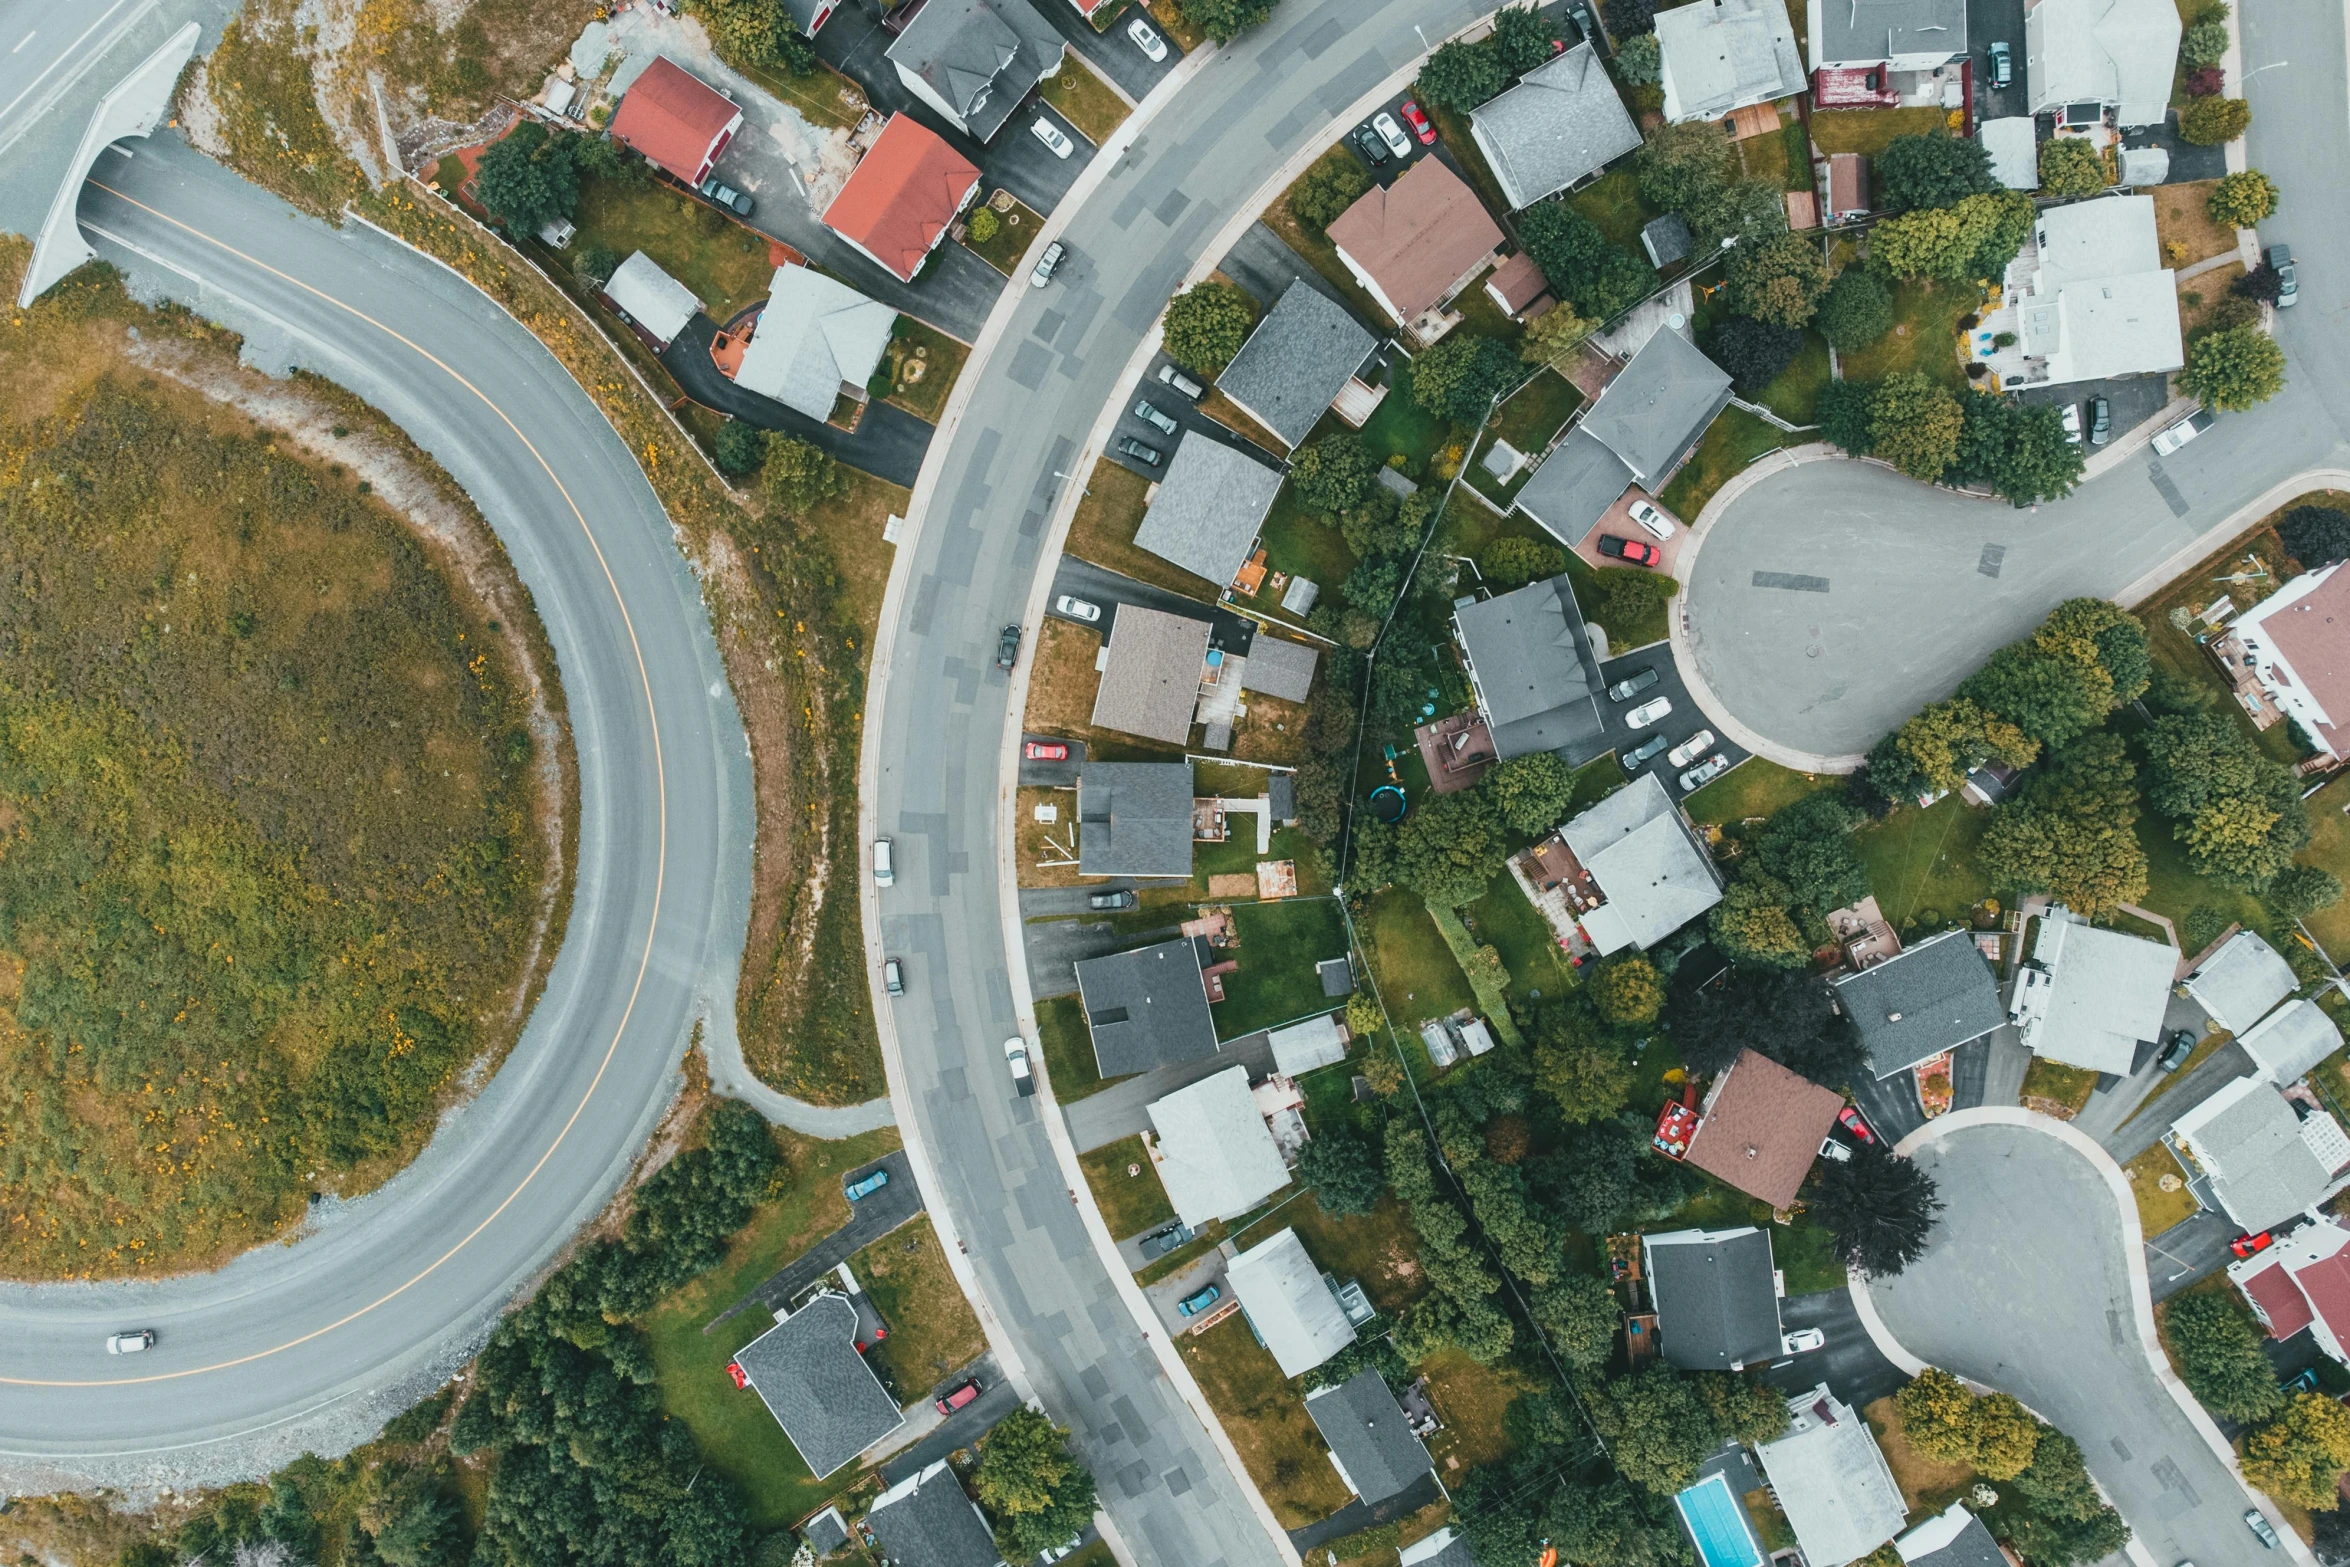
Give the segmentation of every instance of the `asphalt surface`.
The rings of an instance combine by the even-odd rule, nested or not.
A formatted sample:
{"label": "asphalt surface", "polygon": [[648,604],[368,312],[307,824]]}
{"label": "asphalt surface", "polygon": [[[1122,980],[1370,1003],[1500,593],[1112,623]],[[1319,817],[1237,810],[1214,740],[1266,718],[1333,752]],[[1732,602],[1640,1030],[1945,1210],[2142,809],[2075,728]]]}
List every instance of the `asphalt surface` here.
{"label": "asphalt surface", "polygon": [[1269,1034],[1260,1032],[1227,1042],[1208,1055],[1138,1074],[1062,1107],[1072,1140],[1081,1154],[1142,1131],[1149,1127],[1148,1105],[1180,1089],[1237,1066],[1246,1067],[1252,1085],[1263,1081],[1274,1068]]}
{"label": "asphalt surface", "polygon": [[761,1307],[770,1314],[781,1310],[797,1295],[873,1241],[893,1231],[923,1211],[923,1199],[907,1158],[902,1150],[877,1161],[845,1171],[841,1178],[844,1189],[877,1170],[886,1170],[890,1179],[880,1188],[852,1202],[851,1220],[800,1254],[704,1326],[705,1333],[743,1311]]}
{"label": "asphalt surface", "polygon": [[[1063,555],[1055,565],[1051,595],[1047,602],[1047,615],[1085,625],[1099,632],[1106,642],[1112,637],[1119,608],[1129,604],[1210,623],[1210,648],[1245,658],[1253,645],[1256,623],[1220,604],[1206,603],[1130,577],[1071,555]],[[1062,614],[1055,606],[1064,595],[1097,606],[1103,613],[1097,622]]]}
{"label": "asphalt surface", "polygon": [[[1721,754],[1735,766],[1750,754],[1719,730],[1703,752],[1683,767],[1672,766],[1667,755],[1703,730],[1713,728],[1691,695],[1668,645],[1660,642],[1601,664],[1604,685],[1609,686],[1644,669],[1655,669],[1660,680],[1631,699],[1617,702],[1602,695],[1599,700],[1605,740],[1620,758],[1662,733],[1668,740],[1667,750],[1630,769],[1633,773],[1652,772],[1676,801],[1684,796],[1680,775],[1712,755]],[[1672,702],[1672,710],[1659,722],[1638,730],[1625,723],[1625,714],[1660,696]]]}
{"label": "asphalt surface", "polygon": [[1820,1349],[1774,1360],[1759,1373],[1765,1382],[1790,1396],[1808,1391],[1824,1382],[1838,1398],[1858,1409],[1895,1392],[1910,1378],[1882,1354],[1860,1320],[1849,1290],[1841,1288],[1782,1300],[1780,1312],[1784,1333],[1816,1328],[1825,1335]]}
{"label": "asphalt surface", "polygon": [[[5,152],[66,99],[86,72],[123,44],[122,68],[136,64],[138,43],[150,49],[192,13],[212,20],[226,8],[218,4],[173,7],[168,26],[152,25],[158,0],[94,0],[67,8],[45,0],[0,0],[0,152]],[[86,108],[73,122],[70,132],[77,138],[87,121]]]}
{"label": "asphalt surface", "polygon": [[661,357],[686,394],[698,403],[768,430],[779,431],[811,442],[848,465],[898,485],[911,487],[934,433],[932,425],[876,397],[867,403],[854,432],[814,418],[736,383],[719,371],[709,352],[718,327],[705,315],[697,313]]}
{"label": "asphalt surface", "polygon": [[1155,63],[1127,36],[1127,18],[1121,17],[1107,33],[1095,31],[1067,0],[1031,0],[1037,11],[1044,15],[1072,46],[1131,99],[1141,102],[1185,57],[1181,47],[1152,16],[1143,18],[1164,45],[1165,59]]}

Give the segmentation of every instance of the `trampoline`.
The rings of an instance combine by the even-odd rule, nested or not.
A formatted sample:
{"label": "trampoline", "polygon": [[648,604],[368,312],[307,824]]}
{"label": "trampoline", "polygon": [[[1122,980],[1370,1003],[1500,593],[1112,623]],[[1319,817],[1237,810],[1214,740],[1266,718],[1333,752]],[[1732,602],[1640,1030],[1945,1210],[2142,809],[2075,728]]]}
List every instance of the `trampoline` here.
{"label": "trampoline", "polygon": [[1402,790],[1392,785],[1382,785],[1371,793],[1368,803],[1374,816],[1383,823],[1392,825],[1400,821],[1406,813],[1407,805],[1406,798]]}
{"label": "trampoline", "polygon": [[1706,1567],[1763,1567],[1767,1559],[1739,1498],[1733,1493],[1726,1477],[1717,1471],[1677,1494],[1674,1501]]}

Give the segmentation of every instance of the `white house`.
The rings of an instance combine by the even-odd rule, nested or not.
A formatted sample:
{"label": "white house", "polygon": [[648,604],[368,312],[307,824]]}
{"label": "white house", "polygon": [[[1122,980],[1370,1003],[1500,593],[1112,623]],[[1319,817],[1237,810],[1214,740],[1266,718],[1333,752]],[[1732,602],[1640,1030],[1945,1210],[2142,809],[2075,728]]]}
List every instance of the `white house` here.
{"label": "white house", "polygon": [[[2152,196],[2118,195],[2041,210],[2031,240],[2007,267],[2000,304],[1985,315],[1973,337],[1973,354],[1998,375],[2002,388],[2062,384],[2176,370],[2184,361],[2174,272],[2161,264]],[[2003,348],[1997,341],[2003,333],[2017,340]]]}
{"label": "white house", "polygon": [[2025,10],[2025,74],[2032,113],[2060,112],[2067,123],[2084,124],[2083,107],[2100,117],[2108,110],[2123,128],[2163,123],[2184,23],[2173,0],[2035,0]]}
{"label": "white house", "polygon": [[1791,21],[1781,0],[1699,0],[1654,15],[1660,52],[1664,115],[1669,122],[1722,118],[1739,108],[1789,97],[1804,90],[1805,76]]}
{"label": "white house", "polygon": [[2030,958],[2023,964],[2010,997],[2009,1014],[2026,1048],[2036,1055],[2107,1074],[2129,1075],[2139,1047],[2159,1039],[2176,965],[2176,954],[2166,946],[2095,926],[2057,905],[2040,922]]}

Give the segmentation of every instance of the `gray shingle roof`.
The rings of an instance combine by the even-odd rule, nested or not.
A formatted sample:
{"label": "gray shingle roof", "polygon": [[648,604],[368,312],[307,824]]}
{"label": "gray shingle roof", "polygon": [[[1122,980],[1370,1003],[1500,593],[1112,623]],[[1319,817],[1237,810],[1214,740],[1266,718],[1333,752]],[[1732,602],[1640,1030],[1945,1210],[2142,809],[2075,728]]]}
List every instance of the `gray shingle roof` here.
{"label": "gray shingle roof", "polygon": [[1685,219],[1677,213],[1667,213],[1649,221],[1641,230],[1641,242],[1652,266],[1660,269],[1672,263],[1688,259],[1693,245],[1693,238]]}
{"label": "gray shingle roof", "polygon": [[1188,763],[1089,763],[1081,771],[1078,794],[1080,873],[1084,875],[1152,877],[1189,877],[1192,863],[1192,776]]}
{"label": "gray shingle roof", "polygon": [[984,143],[993,137],[1040,79],[1058,65],[1066,48],[1061,36],[1030,6],[1011,0],[996,6],[987,0],[929,0],[885,53],[892,64],[921,78],[940,99],[955,110],[972,135]]}
{"label": "gray shingle roof", "polygon": [[1290,285],[1216,381],[1217,388],[1291,448],[1299,445],[1377,346],[1377,340],[1346,309],[1301,280]]}
{"label": "gray shingle roof", "polygon": [[1259,633],[1253,640],[1241,671],[1241,689],[1293,702],[1306,702],[1319,656],[1318,650],[1307,644]]}
{"label": "gray shingle roof", "polygon": [[1424,1446],[1413,1432],[1398,1402],[1376,1370],[1366,1368],[1341,1386],[1318,1389],[1306,1397],[1306,1409],[1331,1450],[1331,1454],[1357,1495],[1373,1506],[1408,1489],[1433,1467]]}
{"label": "gray shingle roof", "polygon": [[1187,433],[1177,444],[1164,479],[1160,480],[1135,537],[1135,544],[1220,588],[1227,586],[1245,561],[1282,483],[1282,474],[1248,451]]}
{"label": "gray shingle roof", "polygon": [[847,1526],[837,1506],[829,1506],[807,1519],[801,1527],[801,1538],[819,1558],[826,1556],[846,1545],[849,1539]]}
{"label": "gray shingle roof", "polygon": [[1664,476],[1696,442],[1730,398],[1730,377],[1677,331],[1659,329],[1626,365],[1587,412],[1579,427],[1614,451],[1639,482],[1652,490],[1661,487]]}
{"label": "gray shingle roof", "polygon": [[1954,56],[1967,52],[1966,0],[1834,0],[1813,9],[1820,24],[1815,67],[1845,64],[1856,66],[1885,62],[1899,56],[1939,54]]}
{"label": "gray shingle roof", "polygon": [[1767,1233],[1752,1226],[1726,1231],[1685,1230],[1643,1238],[1651,1293],[1658,1314],[1659,1350],[1666,1361],[1688,1370],[1723,1370],[1768,1363],[1782,1352],[1782,1334],[1771,1245]]}
{"label": "gray shingle roof", "polygon": [[1126,1075],[1212,1054],[1218,1045],[1197,949],[1188,937],[1078,962],[1075,971],[1092,1036],[1098,1067],[1103,1077]]}
{"label": "gray shingle roof", "polygon": [[1518,494],[1515,505],[1568,547],[1579,546],[1636,478],[1608,446],[1579,426],[1545,458]]}
{"label": "gray shingle roof", "polygon": [[2238,1042],[2269,1080],[2282,1086],[2296,1082],[2343,1046],[2342,1033],[2315,1001],[2297,998],[2272,1012],[2252,1028],[2239,1035]]}
{"label": "gray shingle roof", "polygon": [[1479,1567],[1466,1535],[1457,1533],[1447,1526],[1402,1549],[1400,1556],[1400,1567]]}
{"label": "gray shingle roof", "polygon": [[1471,131],[1514,211],[1565,188],[1640,146],[1642,138],[1611,79],[1588,42],[1560,54],[1472,113]]}
{"label": "gray shingle roof", "polygon": [[1603,684],[1568,577],[1563,575],[1456,609],[1456,625],[1499,756],[1505,760],[1536,751],[1564,749],[1579,764],[1607,747],[1598,699]]}
{"label": "gray shingle roof", "polygon": [[857,1310],[846,1296],[829,1291],[818,1296],[743,1349],[734,1359],[813,1473],[821,1479],[839,1469],[900,1425],[900,1412],[856,1348]]}
{"label": "gray shingle roof", "polygon": [[[2320,1110],[2304,1119],[2273,1084],[2250,1074],[2224,1086],[2173,1122],[2173,1134],[2184,1141],[2209,1178],[2221,1206],[2247,1231],[2260,1231],[2321,1201],[2332,1188],[2334,1171],[2350,1159],[2341,1128]],[[2321,1145],[2331,1150],[2330,1157],[2319,1154]]]}
{"label": "gray shingle roof", "polygon": [[1883,1079],[1993,1030],[2007,1021],[1997,981],[1967,930],[1953,930],[1930,938],[1873,967],[1832,980],[1843,1009],[1852,1019],[1868,1051],[1873,1073]]}
{"label": "gray shingle roof", "polygon": [[2299,987],[2290,965],[2256,933],[2242,929],[2188,974],[2184,987],[2220,1027],[2240,1035]]}
{"label": "gray shingle roof", "polygon": [[1182,747],[1188,742],[1212,629],[1212,624],[1129,603],[1118,607],[1091,717],[1093,725]]}
{"label": "gray shingle roof", "polygon": [[1854,1562],[1895,1536],[1906,1522],[1906,1504],[1867,1422],[1849,1406],[1837,1400],[1824,1383],[1788,1401],[1791,1423],[1787,1434],[1758,1448],[1759,1459],[1807,1561],[1825,1564]]}
{"label": "gray shingle roof", "polygon": [[1356,1340],[1356,1332],[1323,1275],[1293,1228],[1283,1228],[1275,1236],[1233,1257],[1225,1272],[1259,1338],[1273,1355],[1284,1376],[1294,1377],[1324,1363]]}
{"label": "gray shingle roof", "polygon": [[868,1513],[865,1521],[878,1540],[886,1567],[999,1567],[1001,1559],[984,1518],[943,1459],[882,1493]]}
{"label": "gray shingle roof", "polygon": [[1989,1529],[1963,1503],[1955,1502],[1943,1512],[1930,1517],[1900,1536],[1899,1548],[1906,1567],[2010,1567]]}
{"label": "gray shingle roof", "polygon": [[1325,998],[1343,998],[1352,994],[1354,986],[1350,959],[1342,957],[1322,961],[1316,966]]}
{"label": "gray shingle roof", "polygon": [[1721,885],[1709,857],[1697,843],[1657,773],[1645,770],[1628,785],[1571,819],[1561,830],[1568,846],[1595,881],[1605,902],[1582,915],[1581,926],[1603,955],[1631,946],[1644,950],[1722,900]]}

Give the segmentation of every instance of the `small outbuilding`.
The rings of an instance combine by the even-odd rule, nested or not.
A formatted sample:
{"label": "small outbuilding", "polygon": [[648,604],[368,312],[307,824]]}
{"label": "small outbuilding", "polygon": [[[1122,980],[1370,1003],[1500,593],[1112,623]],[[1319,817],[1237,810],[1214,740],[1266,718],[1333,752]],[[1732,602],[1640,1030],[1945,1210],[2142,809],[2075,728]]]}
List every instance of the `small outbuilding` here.
{"label": "small outbuilding", "polygon": [[600,291],[607,304],[652,345],[656,352],[665,350],[701,309],[701,303],[691,290],[660,268],[642,251],[632,252],[613,273]]}
{"label": "small outbuilding", "polygon": [[2256,932],[2239,929],[2186,976],[2183,987],[2220,1028],[2241,1035],[2298,989],[2298,981],[2287,961]]}

